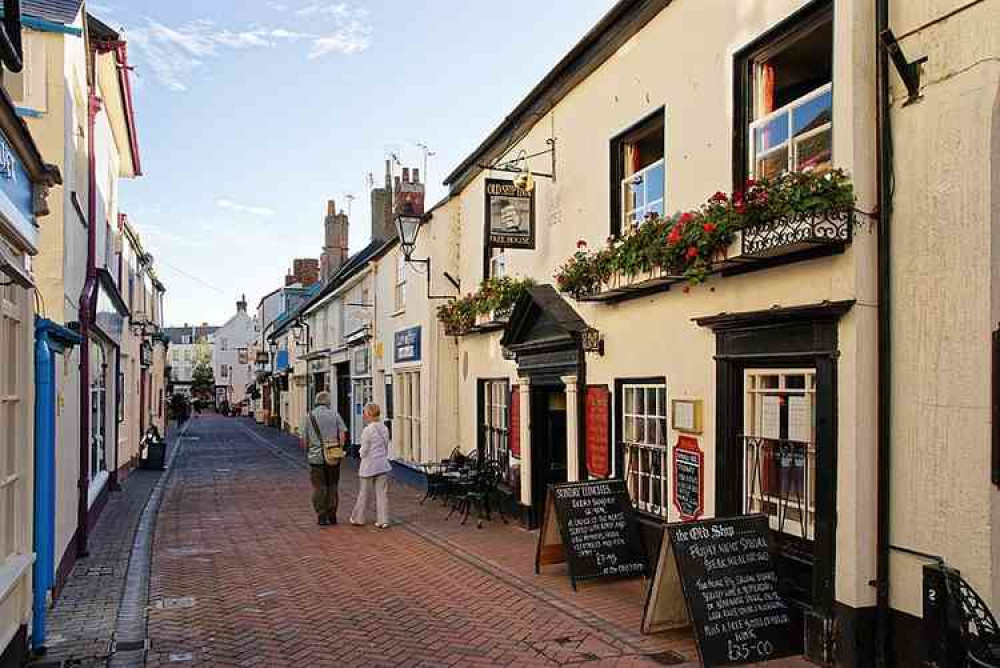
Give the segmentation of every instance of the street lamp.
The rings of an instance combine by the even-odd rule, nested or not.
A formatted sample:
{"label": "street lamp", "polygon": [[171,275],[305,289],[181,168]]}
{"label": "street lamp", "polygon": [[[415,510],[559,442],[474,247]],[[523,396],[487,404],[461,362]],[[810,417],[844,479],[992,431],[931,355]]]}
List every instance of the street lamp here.
{"label": "street lamp", "polygon": [[412,255],[420,228],[423,222],[422,217],[410,215],[398,215],[395,222],[397,233],[406,262],[412,262]]}

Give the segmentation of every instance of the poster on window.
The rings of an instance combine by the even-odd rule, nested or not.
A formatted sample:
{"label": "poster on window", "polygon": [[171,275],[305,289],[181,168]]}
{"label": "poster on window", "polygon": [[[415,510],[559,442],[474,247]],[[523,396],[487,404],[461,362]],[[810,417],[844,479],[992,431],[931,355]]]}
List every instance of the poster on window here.
{"label": "poster on window", "polygon": [[535,222],[533,193],[514,186],[513,181],[491,179],[487,179],[485,186],[485,206],[486,224],[489,246],[497,248],[512,248],[535,249]]}

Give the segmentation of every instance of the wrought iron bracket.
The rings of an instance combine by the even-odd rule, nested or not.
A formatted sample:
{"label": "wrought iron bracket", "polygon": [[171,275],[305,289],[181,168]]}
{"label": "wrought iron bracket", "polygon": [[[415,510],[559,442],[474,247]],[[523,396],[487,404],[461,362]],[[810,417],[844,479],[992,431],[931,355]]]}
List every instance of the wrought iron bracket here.
{"label": "wrought iron bracket", "polygon": [[927,61],[929,57],[925,56],[911,62],[904,55],[897,39],[893,32],[887,28],[880,33],[880,38],[882,45],[887,51],[895,67],[907,90],[908,98],[904,106],[911,104],[921,98],[920,91],[921,65]]}
{"label": "wrought iron bracket", "polygon": [[[453,299],[458,295],[436,295],[432,294],[432,286],[431,279],[432,275],[431,264],[431,257],[419,259],[409,258],[405,261],[410,264],[422,264],[426,266],[427,299],[432,300]],[[455,279],[445,272],[445,276],[459,291],[460,288]]]}
{"label": "wrought iron bracket", "polygon": [[491,164],[481,164],[477,165],[482,169],[510,173],[524,173],[523,169],[518,168],[518,163],[522,161],[526,162],[534,158],[549,155],[551,162],[551,171],[547,173],[528,170],[532,176],[551,179],[554,183],[556,179],[556,139],[553,137],[546,140],[546,144],[550,147],[545,150],[530,154],[519,155],[512,160],[508,160]]}

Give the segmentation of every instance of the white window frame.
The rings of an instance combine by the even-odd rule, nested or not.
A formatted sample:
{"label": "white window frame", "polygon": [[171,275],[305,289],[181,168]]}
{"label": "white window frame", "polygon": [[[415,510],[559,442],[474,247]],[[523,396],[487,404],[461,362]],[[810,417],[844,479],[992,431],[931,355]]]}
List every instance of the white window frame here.
{"label": "white window frame", "polygon": [[[655,382],[624,382],[621,387],[622,446],[624,450],[625,469],[624,476],[630,497],[637,510],[665,519],[668,515],[670,474],[669,453],[669,403],[666,384]],[[643,406],[637,411],[638,405],[633,399],[642,392]],[[659,491],[658,499],[653,495],[654,489]],[[650,396],[653,401],[651,407],[649,402]]]}
{"label": "white window frame", "polygon": [[421,374],[418,369],[396,372],[393,384],[393,390],[395,394],[394,405],[395,416],[394,421],[394,438],[397,448],[397,457],[405,461],[415,462],[419,460],[421,449],[422,428],[421,411]]}
{"label": "white window frame", "polygon": [[397,260],[394,293],[394,307],[396,314],[405,311],[406,291],[407,275],[406,260],[403,255],[398,255]]}
{"label": "white window frame", "polygon": [[[762,513],[768,516],[772,530],[808,540],[814,540],[816,515],[815,497],[816,485],[816,368],[766,368],[762,369],[747,369],[744,373],[744,436],[771,442],[783,442],[794,448],[802,450],[805,455],[802,492],[806,500],[806,516],[804,525],[800,519],[779,510],[782,498],[767,494],[762,481],[759,489],[751,489],[753,458],[749,451],[750,439],[744,440],[744,446],[747,450],[744,454],[743,498],[744,513]],[[786,401],[791,396],[803,396],[808,399],[811,427],[811,439],[804,441],[778,438],[772,438],[773,434],[764,434],[764,396],[775,396]],[[787,379],[792,376],[805,376],[804,388],[788,387]],[[768,383],[763,383],[763,379],[770,379]]]}
{"label": "white window frame", "polygon": [[[484,440],[483,444],[487,459],[494,459],[500,463],[505,480],[509,472],[510,460],[510,427],[509,420],[510,384],[509,379],[484,379],[483,384],[482,428]],[[491,441],[495,438],[496,442]]]}
{"label": "white window frame", "polygon": [[[28,363],[32,356],[27,330],[30,317],[28,291],[15,285],[0,286],[0,572],[16,575],[11,569],[29,553],[25,530],[31,524],[19,521],[26,513],[28,508],[26,470],[29,455],[26,449],[30,447],[28,387]],[[14,581],[6,582],[6,578],[0,578],[0,596],[4,596]]]}
{"label": "white window frame", "polygon": [[[832,96],[833,84],[831,81],[752,122],[749,127],[749,164],[751,176],[758,177],[758,160],[781,150],[787,150],[786,171],[798,171],[798,146],[802,141],[827,131],[831,132],[831,163],[833,159],[833,120],[832,107],[833,103],[831,98],[831,120],[823,125],[797,135],[793,134],[794,126],[794,110],[828,93]],[[784,114],[788,115],[787,140],[763,152],[757,152],[757,130]]]}
{"label": "white window frame", "polygon": [[506,249],[502,248],[495,248],[491,254],[489,265],[489,277],[496,279],[504,278],[507,274]]}
{"label": "white window frame", "polygon": [[[660,203],[659,214],[662,216],[665,209],[666,181],[665,156],[621,180],[622,213],[623,229],[633,223],[640,224],[644,221],[646,213],[656,204]],[[663,167],[663,175],[662,194],[660,198],[649,202],[647,196],[648,180],[645,175],[659,167]],[[630,193],[632,189],[641,185],[643,193],[643,205],[639,207],[629,208],[631,201]]]}

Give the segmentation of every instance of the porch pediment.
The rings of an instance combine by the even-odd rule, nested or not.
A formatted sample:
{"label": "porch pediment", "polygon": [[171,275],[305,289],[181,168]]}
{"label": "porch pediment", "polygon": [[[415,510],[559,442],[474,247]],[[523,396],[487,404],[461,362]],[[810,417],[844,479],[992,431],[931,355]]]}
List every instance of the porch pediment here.
{"label": "porch pediment", "polygon": [[516,304],[505,329],[501,342],[502,346],[516,353],[555,348],[576,347],[581,333],[589,326],[566,300],[550,285],[536,285],[528,288]]}

